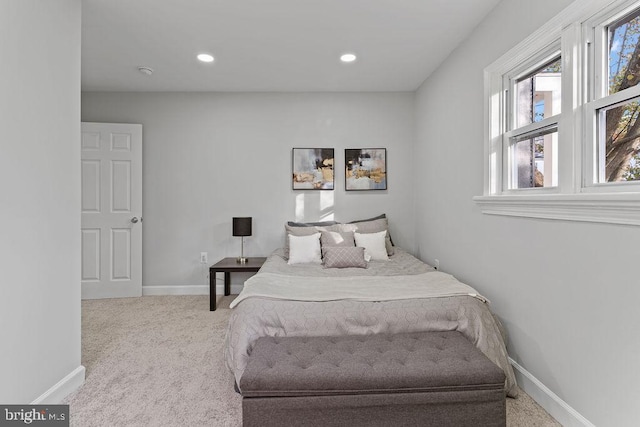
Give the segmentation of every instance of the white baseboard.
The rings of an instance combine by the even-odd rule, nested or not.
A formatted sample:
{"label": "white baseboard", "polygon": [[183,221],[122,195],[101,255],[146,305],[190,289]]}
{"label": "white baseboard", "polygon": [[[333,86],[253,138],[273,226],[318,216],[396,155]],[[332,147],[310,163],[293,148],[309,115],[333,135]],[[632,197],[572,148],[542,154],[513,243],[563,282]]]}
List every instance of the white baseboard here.
{"label": "white baseboard", "polygon": [[523,367],[509,357],[509,361],[513,367],[518,385],[552,416],[565,427],[596,427],[568,404],[553,392]]}
{"label": "white baseboard", "polygon": [[[209,286],[205,285],[192,285],[188,286],[142,286],[142,292],[143,296],[175,295],[209,295]],[[242,285],[235,285],[231,284],[231,294],[238,294],[242,289]],[[216,295],[223,295],[224,291],[224,285],[216,285]]]}
{"label": "white baseboard", "polygon": [[45,404],[59,404],[70,394],[76,390],[84,383],[85,377],[85,367],[81,365],[75,369],[31,403],[32,405]]}

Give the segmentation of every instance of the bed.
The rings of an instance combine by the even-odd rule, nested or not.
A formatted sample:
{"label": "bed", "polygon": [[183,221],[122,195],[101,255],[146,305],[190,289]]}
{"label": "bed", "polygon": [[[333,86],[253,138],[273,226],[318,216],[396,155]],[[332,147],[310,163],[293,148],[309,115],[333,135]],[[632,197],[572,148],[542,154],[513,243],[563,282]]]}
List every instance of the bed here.
{"label": "bed", "polygon": [[[517,394],[515,378],[508,360],[502,327],[489,308],[489,302],[472,288],[422,262],[401,248],[393,247],[387,260],[370,260],[364,268],[327,268],[325,264],[313,263],[289,264],[291,254],[288,248],[281,248],[272,253],[258,273],[245,282],[243,290],[231,304],[232,311],[226,336],[225,355],[227,364],[239,385],[254,341],[263,336],[308,337],[362,335],[384,333],[443,331],[459,331],[506,374],[506,393],[514,398]],[[303,234],[310,236],[313,230],[305,230]]]}

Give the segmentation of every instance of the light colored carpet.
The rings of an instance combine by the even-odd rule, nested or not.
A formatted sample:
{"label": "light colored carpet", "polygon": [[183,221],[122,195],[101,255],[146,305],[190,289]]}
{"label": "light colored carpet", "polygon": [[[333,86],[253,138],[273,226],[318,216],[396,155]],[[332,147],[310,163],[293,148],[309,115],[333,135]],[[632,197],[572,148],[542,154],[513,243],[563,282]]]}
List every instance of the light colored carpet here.
{"label": "light colored carpet", "polygon": [[[86,381],[80,389],[68,397],[65,402],[70,405],[71,425],[85,427],[100,426],[242,426],[241,397],[234,391],[233,377],[225,365],[223,354],[224,337],[230,311],[228,306],[234,296],[220,297],[217,311],[209,312],[208,296],[155,296],[149,297],[82,301],[82,362],[86,369]],[[525,393],[521,392],[519,399],[507,399],[507,426],[560,426]]]}

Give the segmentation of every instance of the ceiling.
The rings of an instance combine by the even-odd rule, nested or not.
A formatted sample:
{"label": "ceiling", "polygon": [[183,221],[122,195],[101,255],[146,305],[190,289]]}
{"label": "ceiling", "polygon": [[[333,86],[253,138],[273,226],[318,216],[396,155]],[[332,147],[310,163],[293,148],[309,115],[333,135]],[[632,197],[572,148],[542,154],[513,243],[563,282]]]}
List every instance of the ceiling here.
{"label": "ceiling", "polygon": [[[500,0],[82,0],[82,91],[222,91],[226,92],[355,91],[414,91]],[[203,52],[215,56],[215,61],[208,64],[197,61],[196,55]],[[357,60],[347,65],[338,59],[345,52],[356,53]],[[151,76],[138,71],[139,66],[151,67],[154,71]]]}

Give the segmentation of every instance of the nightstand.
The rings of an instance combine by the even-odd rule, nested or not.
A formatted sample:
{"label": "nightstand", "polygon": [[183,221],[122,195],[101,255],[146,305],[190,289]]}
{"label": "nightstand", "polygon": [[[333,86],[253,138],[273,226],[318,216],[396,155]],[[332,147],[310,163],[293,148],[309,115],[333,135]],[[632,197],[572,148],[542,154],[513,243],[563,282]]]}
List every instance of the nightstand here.
{"label": "nightstand", "polygon": [[214,311],[216,308],[216,273],[224,272],[224,295],[230,295],[230,276],[232,272],[257,272],[262,266],[266,260],[266,257],[256,257],[248,258],[247,263],[238,263],[235,257],[229,257],[223,259],[211,266],[209,270],[210,282],[210,311]]}

